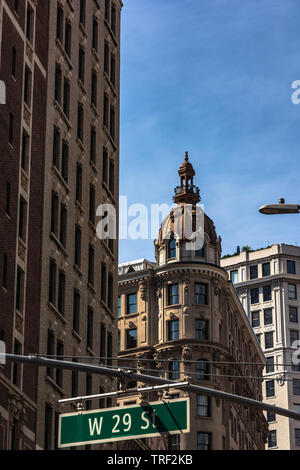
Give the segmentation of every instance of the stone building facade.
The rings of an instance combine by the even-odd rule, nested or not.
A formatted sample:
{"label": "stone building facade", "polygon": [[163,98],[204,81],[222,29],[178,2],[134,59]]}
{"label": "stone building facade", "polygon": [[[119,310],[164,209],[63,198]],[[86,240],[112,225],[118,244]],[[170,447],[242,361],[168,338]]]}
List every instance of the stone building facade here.
{"label": "stone building facade", "polygon": [[[299,289],[300,281],[300,247],[283,244],[277,244],[264,249],[242,253],[221,259],[221,266],[226,269],[235,287],[244,309],[265,354],[267,363],[264,372],[263,398],[266,403],[293,410],[300,411],[300,370],[299,365],[292,362],[292,354],[296,352],[300,329],[299,325],[300,293]],[[269,437],[266,449],[300,450],[300,422],[267,412],[266,416],[269,423]]]}
{"label": "stone building facade", "polygon": [[[164,240],[162,228],[155,244],[155,263],[144,260],[119,265],[119,294],[118,315],[119,337],[119,366],[179,381],[187,380],[194,383],[262,401],[262,376],[264,356],[233,286],[228,280],[227,272],[220,266],[221,240],[217,235],[212,221],[206,214],[204,218],[204,244],[201,249],[189,250],[184,234],[182,239],[176,239],[172,230],[174,219],[172,212],[170,216],[171,237]],[[201,395],[191,394],[191,433],[174,436],[165,436],[147,441],[148,448],[193,450],[252,449],[263,449],[267,436],[267,423],[261,411]],[[175,191],[175,201],[184,211],[187,203],[194,209],[200,200],[199,189],[193,184],[194,170],[187,156],[179,171],[180,184]],[[152,392],[147,396],[138,396],[134,391],[125,398],[119,399],[119,405],[131,404],[145,399],[153,401],[158,397]],[[185,397],[185,392],[172,388],[170,398]],[[128,391],[137,384],[128,383]],[[249,362],[255,364],[244,366],[242,362]],[[254,381],[251,377],[261,378]]]}
{"label": "stone building facade", "polygon": [[[22,354],[37,353],[61,358],[67,356],[106,357],[116,355],[116,325],[114,312],[116,308],[118,241],[100,241],[96,235],[96,208],[103,203],[110,203],[118,210],[120,55],[120,14],[122,5],[119,0],[0,0],[0,80],[5,82],[7,94],[6,105],[0,105],[0,221],[3,228],[0,232],[0,339],[5,341],[7,351]],[[93,393],[113,388],[110,379],[104,380],[87,375],[26,366],[8,364],[0,369],[0,449],[54,449],[57,441],[58,399],[68,396]]]}

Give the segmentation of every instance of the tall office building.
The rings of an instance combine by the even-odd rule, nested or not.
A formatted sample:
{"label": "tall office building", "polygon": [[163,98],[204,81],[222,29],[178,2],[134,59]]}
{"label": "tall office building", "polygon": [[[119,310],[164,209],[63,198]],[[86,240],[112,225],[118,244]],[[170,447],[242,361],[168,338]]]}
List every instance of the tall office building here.
{"label": "tall office building", "polygon": [[[119,298],[118,303],[119,351],[119,366],[135,369],[140,372],[178,381],[188,380],[193,383],[262,401],[262,376],[264,356],[242,307],[233,285],[228,280],[227,271],[220,266],[221,240],[217,235],[213,222],[205,213],[204,220],[204,246],[200,249],[190,249],[190,243],[186,237],[184,224],[182,238],[176,238],[174,212],[170,213],[167,224],[163,224],[155,245],[156,263],[140,260],[119,265]],[[267,436],[267,424],[261,410],[246,407],[235,403],[213,398],[200,394],[190,394],[191,433],[181,435],[165,435],[160,438],[147,439],[143,444],[152,449],[187,450],[263,449]],[[179,170],[180,184],[175,191],[175,202],[181,210],[185,211],[188,203],[195,210],[200,199],[199,190],[194,184],[194,170],[187,155]],[[153,392],[138,395],[134,390],[136,382],[128,382],[128,396],[119,399],[120,406],[162,399],[164,395]],[[188,396],[184,391],[176,388],[170,391],[170,399]],[[170,238],[164,237],[170,227]],[[251,377],[261,377],[252,381]],[[124,442],[120,447],[127,447]]]}
{"label": "tall office building", "polygon": [[[266,403],[297,411],[300,411],[300,366],[292,362],[292,355],[298,348],[295,342],[299,340],[299,305],[300,294],[299,290],[300,276],[300,248],[296,246],[278,244],[267,248],[255,251],[245,252],[221,259],[221,266],[226,269],[234,285],[260,344],[266,356],[266,367],[264,371],[264,379],[263,396]],[[300,422],[273,414],[268,412],[269,432],[267,449],[294,450],[300,449]]]}
{"label": "tall office building", "polygon": [[[37,353],[61,358],[67,356],[110,357],[115,355],[115,302],[117,287],[117,268],[118,248],[116,239],[107,243],[98,239],[96,233],[96,208],[103,203],[110,203],[118,210],[119,134],[120,16],[122,4],[120,0],[0,0],[0,79],[5,82],[7,94],[6,105],[0,106],[0,319],[0,339],[6,342],[7,351],[19,354]],[[79,394],[88,394],[111,389],[111,379],[101,379],[92,375],[10,364],[0,367],[0,449],[54,449],[57,441],[58,399]]]}

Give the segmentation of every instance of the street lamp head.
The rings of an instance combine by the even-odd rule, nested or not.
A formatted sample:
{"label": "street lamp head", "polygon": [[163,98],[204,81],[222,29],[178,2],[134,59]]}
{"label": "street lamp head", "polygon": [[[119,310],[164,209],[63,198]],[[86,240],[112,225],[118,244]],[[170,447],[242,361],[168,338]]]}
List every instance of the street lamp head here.
{"label": "street lamp head", "polygon": [[266,215],[281,214],[292,214],[299,213],[300,211],[300,206],[297,204],[287,204],[285,203],[285,199],[281,198],[278,203],[279,204],[270,204],[264,205],[260,207],[259,212]]}

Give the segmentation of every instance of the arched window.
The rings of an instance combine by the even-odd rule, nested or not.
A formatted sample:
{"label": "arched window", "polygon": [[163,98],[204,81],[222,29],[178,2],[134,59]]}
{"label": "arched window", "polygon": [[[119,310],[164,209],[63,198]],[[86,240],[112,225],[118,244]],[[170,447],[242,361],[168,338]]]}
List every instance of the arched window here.
{"label": "arched window", "polygon": [[171,239],[169,242],[168,247],[168,259],[172,259],[176,258],[176,241],[175,239]]}
{"label": "arched window", "polygon": [[206,359],[201,359],[197,361],[197,380],[210,380],[210,365]]}

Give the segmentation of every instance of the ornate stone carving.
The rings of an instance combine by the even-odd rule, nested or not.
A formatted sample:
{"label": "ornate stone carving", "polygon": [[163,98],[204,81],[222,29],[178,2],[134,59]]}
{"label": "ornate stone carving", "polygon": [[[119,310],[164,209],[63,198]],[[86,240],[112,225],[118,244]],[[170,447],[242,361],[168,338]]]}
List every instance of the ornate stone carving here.
{"label": "ornate stone carving", "polygon": [[144,300],[146,299],[146,284],[145,280],[141,280],[139,284],[139,288],[141,299]]}
{"label": "ornate stone carving", "polygon": [[191,359],[192,357],[192,351],[190,347],[186,346],[184,348],[183,346],[182,353],[182,360],[185,362]]}

